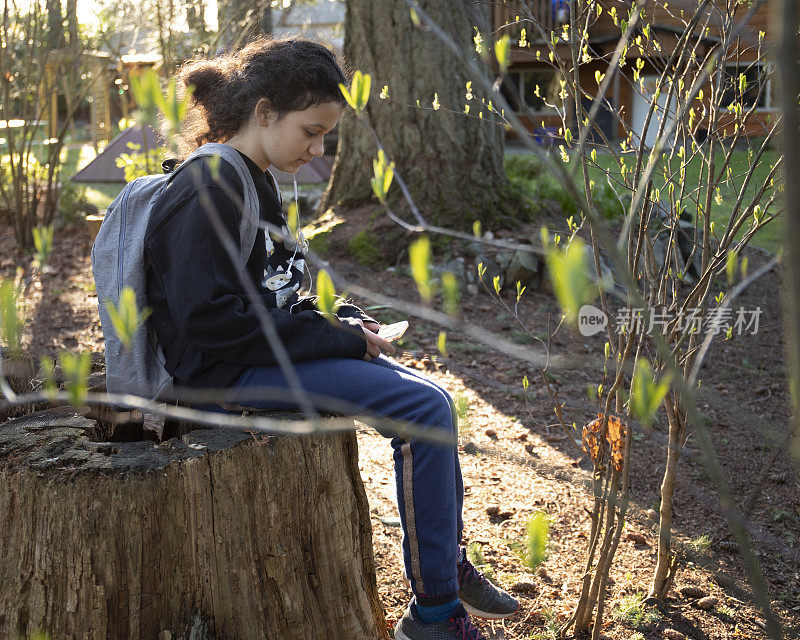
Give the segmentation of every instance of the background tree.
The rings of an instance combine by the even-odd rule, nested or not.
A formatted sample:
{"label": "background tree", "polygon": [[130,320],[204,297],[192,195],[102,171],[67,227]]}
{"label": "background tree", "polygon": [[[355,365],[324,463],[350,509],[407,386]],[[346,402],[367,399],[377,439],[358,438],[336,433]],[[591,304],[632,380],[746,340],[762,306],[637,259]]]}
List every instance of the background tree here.
{"label": "background tree", "polygon": [[180,57],[175,45],[175,33],[174,28],[177,16],[179,11],[174,0],[155,0],[154,6],[159,47],[162,59],[162,67],[166,75],[170,75],[177,65]]}
{"label": "background tree", "polygon": [[[483,93],[467,86],[469,79],[462,65],[442,43],[425,29],[416,27],[406,3],[401,0],[349,0],[347,4],[344,55],[349,65],[371,75],[375,95],[385,87],[384,100],[371,100],[366,110],[370,121],[421,211],[431,222],[463,229],[471,227],[474,219],[489,224],[498,213],[515,214],[516,204],[503,169],[503,129],[489,122],[499,120],[482,101]],[[322,209],[335,205],[353,207],[372,201],[372,162],[376,154],[374,137],[349,114],[340,122],[338,154],[332,178],[322,202]],[[476,26],[482,35],[488,32],[489,9],[485,3],[437,0],[427,3],[426,10],[438,24],[446,25],[452,38],[465,50],[475,51]]]}
{"label": "background tree", "polygon": [[[34,228],[49,226],[55,216],[58,203],[61,164],[59,160],[67,126],[74,113],[68,111],[65,122],[60,123],[54,136],[49,139],[47,144],[43,143],[40,127],[47,98],[58,90],[58,73],[74,62],[69,55],[54,57],[48,38],[56,8],[33,2],[26,13],[7,6],[0,19],[0,86],[0,120],[7,122],[17,120],[20,124],[8,129],[3,143],[0,167],[0,222],[7,222],[13,226],[16,241],[20,247],[27,249],[34,248]],[[74,104],[79,104],[91,88],[91,78],[74,88],[76,97]],[[60,64],[48,69],[48,62],[56,58]]]}
{"label": "background tree", "polygon": [[205,14],[206,4],[204,0],[185,0],[186,21],[189,31],[197,35],[198,39],[203,42],[207,41],[208,33],[208,28],[205,19]]}
{"label": "background tree", "polygon": [[48,31],[48,47],[51,49],[58,49],[64,46],[64,23],[61,4],[60,0],[46,0]]}
{"label": "background tree", "polygon": [[269,2],[256,2],[252,0],[219,0],[217,6],[219,30],[218,34],[217,47],[220,51],[235,48],[244,44],[254,35],[260,33],[269,33],[271,29],[271,7]]}
{"label": "background tree", "polygon": [[60,88],[65,100],[67,113],[72,113],[77,110],[74,101],[75,88],[79,86],[81,72],[79,52],[85,48],[90,49],[81,37],[77,14],[77,0],[66,0],[66,12],[65,16],[66,28],[66,43],[61,45],[67,47],[70,51],[70,63],[65,66]]}
{"label": "background tree", "polygon": [[69,46],[73,49],[77,49],[81,47],[82,43],[79,36],[79,25],[77,15],[77,0],[66,0],[66,12],[67,32],[69,40]]}

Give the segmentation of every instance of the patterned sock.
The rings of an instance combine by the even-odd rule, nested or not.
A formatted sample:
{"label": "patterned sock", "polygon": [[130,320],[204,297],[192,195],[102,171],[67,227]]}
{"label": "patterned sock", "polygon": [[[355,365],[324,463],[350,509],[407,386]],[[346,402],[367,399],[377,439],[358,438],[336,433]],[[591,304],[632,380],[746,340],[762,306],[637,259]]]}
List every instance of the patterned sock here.
{"label": "patterned sock", "polygon": [[431,606],[422,605],[419,597],[415,597],[416,603],[416,609],[419,616],[425,623],[432,623],[447,620],[455,610],[460,601],[454,593],[451,601],[443,604],[438,604]]}

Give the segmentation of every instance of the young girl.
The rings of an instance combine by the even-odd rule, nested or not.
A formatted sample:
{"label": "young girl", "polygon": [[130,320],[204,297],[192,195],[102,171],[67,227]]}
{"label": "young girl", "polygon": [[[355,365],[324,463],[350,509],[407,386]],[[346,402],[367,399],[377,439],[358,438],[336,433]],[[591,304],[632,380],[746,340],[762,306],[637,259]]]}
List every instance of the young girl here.
{"label": "young girl", "polygon": [[[190,161],[197,166],[178,173],[156,202],[146,234],[147,295],[157,336],[167,355],[167,367],[179,387],[233,387],[240,403],[250,387],[289,388],[242,278],[249,279],[268,312],[268,320],[286,350],[305,392],[337,399],[368,413],[439,429],[452,436],[457,428],[446,390],[381,354],[395,349],[376,334],[380,325],[356,306],[343,304],[336,311],[339,321],[335,325],[315,309],[313,302],[297,295],[306,271],[303,237],[288,237],[277,185],[268,170],[270,166],[290,174],[323,151],[323,137],[334,128],[346,107],[338,83],[348,83],[331,51],[312,41],[260,38],[232,55],[186,63],[178,78],[194,90],[182,137],[187,152],[207,142],[223,142],[239,152],[251,173],[258,194],[261,226],[242,274],[234,266],[221,237],[238,238],[244,185],[230,163],[202,157]],[[394,437],[392,443],[403,538],[403,557],[414,598],[395,630],[395,638],[409,640],[479,638],[467,612],[486,618],[505,618],[519,606],[511,596],[487,582],[468,561],[460,545],[463,489],[457,447]],[[246,404],[269,408],[278,404],[256,399]],[[263,230],[284,229],[283,238]]]}

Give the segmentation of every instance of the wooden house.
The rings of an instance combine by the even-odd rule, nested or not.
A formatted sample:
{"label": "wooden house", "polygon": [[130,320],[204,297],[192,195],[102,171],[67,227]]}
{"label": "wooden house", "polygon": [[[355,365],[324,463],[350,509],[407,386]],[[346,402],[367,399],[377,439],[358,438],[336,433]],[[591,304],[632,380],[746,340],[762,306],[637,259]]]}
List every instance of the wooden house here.
{"label": "wooden house", "polygon": [[[556,39],[555,51],[570,66],[571,54],[568,42],[558,37],[569,22],[568,0],[506,0],[493,8],[493,32],[496,39],[508,33],[512,43],[509,68],[503,83],[503,93],[530,131],[537,132],[543,128],[558,131],[563,125],[553,105],[562,106],[559,98],[561,74],[550,61],[551,43]],[[643,134],[649,147],[657,135],[657,123],[653,123],[644,131],[645,120],[661,73],[671,60],[698,5],[695,0],[656,2],[648,0],[641,20],[625,53],[623,67],[611,83],[597,121],[608,140],[624,139],[633,131],[635,141]],[[703,87],[703,99],[696,102],[695,131],[701,139],[711,126],[727,135],[733,135],[735,116],[726,109],[738,94],[740,74],[747,80],[742,104],[745,111],[753,107],[755,111],[746,124],[746,133],[751,136],[765,135],[777,115],[776,80],[768,55],[770,44],[774,41],[770,15],[771,3],[764,3],[753,15],[729,46],[726,55],[720,107],[715,114],[710,111],[711,84]],[[620,0],[602,0],[589,21],[587,57],[579,52],[579,82],[586,95],[582,98],[583,108],[588,110],[619,41],[624,24],[634,3]],[[732,18],[724,13],[725,2],[711,0],[694,29],[692,54],[699,61],[723,47],[724,21]],[[673,98],[668,106],[666,90],[659,93],[658,106],[674,118],[677,112],[678,100]],[[749,3],[742,3],[733,17],[735,23],[742,21],[749,9]],[[575,127],[574,105],[566,104],[567,126]],[[688,89],[689,78],[685,78],[682,94]],[[700,115],[705,104],[705,116]]]}

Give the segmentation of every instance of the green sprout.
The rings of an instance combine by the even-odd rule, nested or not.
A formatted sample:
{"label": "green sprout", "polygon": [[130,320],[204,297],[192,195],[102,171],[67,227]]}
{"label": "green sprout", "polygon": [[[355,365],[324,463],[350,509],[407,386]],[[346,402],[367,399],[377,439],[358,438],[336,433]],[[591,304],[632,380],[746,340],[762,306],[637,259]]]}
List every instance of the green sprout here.
{"label": "green sprout", "polygon": [[427,236],[423,236],[410,245],[409,252],[412,274],[422,297],[425,302],[430,302],[432,295],[432,288],[430,278],[430,260],[431,252],[430,241]]}
{"label": "green sprout", "polygon": [[145,321],[149,316],[151,312],[150,308],[145,308],[140,312],[137,307],[135,292],[129,287],[123,287],[117,307],[110,301],[106,301],[105,305],[118,338],[126,349],[130,348],[134,335],[137,330]]}

